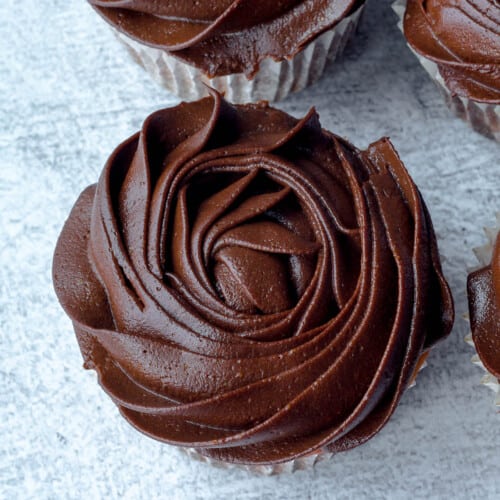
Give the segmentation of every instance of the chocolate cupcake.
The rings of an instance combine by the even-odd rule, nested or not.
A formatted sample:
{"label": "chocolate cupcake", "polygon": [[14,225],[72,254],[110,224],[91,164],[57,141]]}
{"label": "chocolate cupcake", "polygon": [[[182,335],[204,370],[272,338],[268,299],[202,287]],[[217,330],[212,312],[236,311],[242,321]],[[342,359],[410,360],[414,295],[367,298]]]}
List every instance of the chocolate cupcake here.
{"label": "chocolate cupcake", "polygon": [[360,445],[377,433],[387,422],[431,347],[449,333],[453,320],[453,302],[441,269],[432,223],[422,198],[388,139],[381,139],[362,152],[333,133],[322,130],[314,108],[300,121],[266,104],[230,105],[214,90],[211,97],[156,112],[147,118],[141,131],[119,145],[108,161],[98,182],[84,190],[71,212],[58,241],[53,263],[53,279],[59,300],[73,322],[86,367],[97,371],[100,383],[132,426],[160,441],[194,450],[204,458],[228,464],[241,464],[269,473],[308,466],[319,458]]}
{"label": "chocolate cupcake", "polygon": [[272,101],[283,99],[290,91],[298,91],[320,78],[328,59],[333,59],[340,53],[357,26],[365,0],[288,0],[276,2],[265,0],[215,0],[211,2],[172,2],[164,0],[153,2],[142,0],[88,0],[92,5],[111,26],[136,60],[162,85],[183,99],[194,100],[207,95],[206,83],[224,93],[226,98],[233,102],[248,102],[262,99]]}
{"label": "chocolate cupcake", "polygon": [[500,5],[497,0],[398,0],[394,5],[394,9],[400,18],[402,29],[410,47],[416,54],[421,63],[442,91],[450,108],[461,118],[469,122],[475,130],[500,142]]}
{"label": "chocolate cupcake", "polygon": [[480,382],[497,392],[495,403],[500,408],[500,231],[500,213],[497,218],[497,227],[486,230],[488,244],[475,250],[476,255],[482,267],[469,274],[467,284],[467,288],[469,304],[469,316],[472,334],[466,338],[467,342],[475,348],[477,353],[473,358],[473,362],[484,369],[487,373]]}

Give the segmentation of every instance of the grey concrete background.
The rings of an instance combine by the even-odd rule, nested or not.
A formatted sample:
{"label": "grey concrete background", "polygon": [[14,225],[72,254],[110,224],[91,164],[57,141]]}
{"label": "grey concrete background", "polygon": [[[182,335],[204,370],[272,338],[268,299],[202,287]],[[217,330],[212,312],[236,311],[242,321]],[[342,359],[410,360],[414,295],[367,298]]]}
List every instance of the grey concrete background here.
{"label": "grey concrete background", "polygon": [[500,209],[499,145],[479,136],[449,114],[439,94],[404,43],[387,0],[371,0],[361,30],[342,60],[329,67],[320,82],[278,106],[299,117],[314,103],[325,127],[347,137],[361,148],[384,134],[391,137],[427,201],[436,227],[445,270],[456,300],[457,320],[451,337],[435,350],[415,389],[408,391],[393,418],[383,431],[366,445],[317,466],[314,470],[276,477],[255,477],[243,471],[223,471],[192,461],[178,451],[142,436],[128,426],[96,384],[94,374],[81,369],[81,358],[69,321],[57,303],[51,284],[51,258],[57,235],[76,197],[84,187],[95,181],[112,148],[138,129],[143,119],[156,108],[176,103],[176,99],[155,85],[129,58],[102,21],[83,0],[1,0],[0,13],[0,499],[92,498],[247,499],[384,499],[427,498],[500,499],[500,416],[494,411],[493,393],[478,385],[482,373],[469,362],[473,351],[462,342],[468,326],[460,317],[466,310],[465,287],[466,269],[475,263],[470,249],[483,241],[482,227],[494,221],[494,213]]}

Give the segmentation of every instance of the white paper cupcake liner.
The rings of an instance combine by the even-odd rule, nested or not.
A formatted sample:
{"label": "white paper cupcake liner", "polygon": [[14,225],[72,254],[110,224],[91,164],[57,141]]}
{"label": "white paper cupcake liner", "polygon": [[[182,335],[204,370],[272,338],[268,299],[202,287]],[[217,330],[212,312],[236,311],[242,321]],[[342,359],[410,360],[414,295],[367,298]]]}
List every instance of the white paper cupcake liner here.
{"label": "white paper cupcake liner", "polygon": [[[195,448],[187,448],[179,448],[191,458],[218,468],[225,469],[235,469],[244,470],[253,474],[267,476],[276,475],[286,473],[293,473],[300,470],[305,470],[313,468],[316,464],[330,458],[335,454],[322,449],[308,455],[287,462],[267,465],[252,465],[236,464],[224,462],[207,457],[198,452]],[[421,354],[416,366],[415,371],[409,384],[408,389],[415,386],[418,375],[427,365],[427,358],[430,351]]]}
{"label": "white paper cupcake liner", "polygon": [[[484,231],[488,240],[486,244],[480,247],[473,249],[475,255],[479,263],[479,268],[489,265],[491,262],[493,250],[497,235],[500,230],[500,213],[498,213],[497,218],[496,227],[484,228]],[[495,405],[500,408],[500,384],[498,379],[485,368],[477,353],[471,358],[472,363],[482,368],[487,373],[481,378],[481,383],[496,392]],[[475,347],[471,332],[465,338],[465,342],[475,349]],[[463,317],[469,322],[468,314]]]}
{"label": "white paper cupcake liner", "polygon": [[268,476],[286,473],[293,473],[299,470],[305,470],[313,468],[316,464],[329,458],[334,454],[323,450],[294,460],[282,463],[267,465],[250,465],[227,463],[207,457],[201,454],[195,448],[182,448],[182,451],[186,453],[189,457],[212,466],[223,469],[237,469],[246,471],[256,475]]}
{"label": "white paper cupcake liner", "polygon": [[[444,80],[441,75],[437,64],[419,54],[408,44],[409,47],[416,56],[421,64],[441,91],[451,111],[460,118],[469,123],[474,130],[496,141],[500,141],[500,105],[484,103],[473,100],[453,94],[446,85]],[[399,18],[398,26],[404,35],[403,21],[406,8],[407,0],[396,0],[392,6]]]}
{"label": "white paper cupcake liner", "polygon": [[320,78],[328,60],[333,60],[341,54],[348,41],[355,31],[365,5],[361,5],[356,11],[338,23],[335,27],[319,36],[292,58],[277,62],[270,57],[261,61],[259,70],[253,79],[249,80],[244,73],[240,73],[210,78],[200,70],[187,64],[166,51],[144,45],[115,30],[116,36],[126,47],[134,59],[151,75],[154,80],[184,100],[197,100],[209,94],[205,85],[209,85],[224,94],[226,99],[235,103],[255,102],[260,100],[277,101],[284,99],[290,92],[300,91]]}

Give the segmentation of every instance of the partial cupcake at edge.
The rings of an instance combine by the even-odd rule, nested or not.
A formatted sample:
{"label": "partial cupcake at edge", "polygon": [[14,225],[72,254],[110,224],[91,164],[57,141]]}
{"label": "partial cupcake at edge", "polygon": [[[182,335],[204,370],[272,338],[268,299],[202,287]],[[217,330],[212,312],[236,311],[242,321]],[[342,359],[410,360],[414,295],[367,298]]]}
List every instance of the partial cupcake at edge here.
{"label": "partial cupcake at edge", "polygon": [[393,6],[401,21],[400,26],[410,47],[414,51],[422,65],[441,90],[450,109],[458,116],[469,123],[475,131],[500,142],[500,3],[496,0],[397,0]]}
{"label": "partial cupcake at edge", "polygon": [[157,440],[192,450],[213,463],[242,464],[257,472],[274,473],[308,467],[321,458],[358,446],[374,436],[387,422],[433,346],[450,332],[454,317],[452,298],[442,273],[433,226],[424,201],[389,140],[384,137],[362,152],[343,139],[322,129],[315,109],[299,120],[263,103],[232,106],[213,90],[210,97],[156,112],[147,118],[141,130],[116,148],[97,182],[84,190],[73,208],[58,240],[53,266],[54,285],[61,304],[72,320],[86,368],[97,370],[100,384],[134,427]]}
{"label": "partial cupcake at edge", "polygon": [[488,241],[485,245],[474,250],[481,267],[468,275],[467,287],[469,306],[469,318],[472,333],[465,340],[474,347],[477,353],[473,358],[473,362],[484,369],[486,373],[480,382],[492,389],[496,394],[495,404],[500,410],[500,212],[497,216],[496,226],[485,230]]}
{"label": "partial cupcake at edge", "polygon": [[290,93],[305,88],[320,77],[328,60],[332,60],[341,53],[346,43],[355,31],[366,0],[287,0],[276,2],[265,0],[220,0],[196,2],[172,2],[165,0],[150,2],[142,0],[88,0],[98,13],[109,23],[120,40],[128,49],[136,61],[140,63],[156,81],[183,99],[195,100],[207,95],[206,84],[220,91],[232,102],[279,101]]}

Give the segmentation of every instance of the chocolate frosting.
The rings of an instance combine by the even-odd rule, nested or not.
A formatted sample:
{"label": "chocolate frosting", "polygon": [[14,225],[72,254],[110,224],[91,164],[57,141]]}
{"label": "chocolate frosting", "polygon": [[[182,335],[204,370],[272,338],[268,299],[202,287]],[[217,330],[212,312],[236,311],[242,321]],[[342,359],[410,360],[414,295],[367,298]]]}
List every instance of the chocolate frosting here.
{"label": "chocolate frosting", "polygon": [[440,73],[449,89],[457,95],[481,102],[499,104],[500,100],[500,3],[496,0],[408,0],[404,21],[404,30],[406,38],[413,49],[425,57],[437,63]]}
{"label": "chocolate frosting", "polygon": [[351,448],[370,438],[386,423],[411,379],[421,355],[450,331],[453,320],[452,298],[441,271],[434,233],[425,204],[388,139],[382,139],[361,152],[339,137],[322,130],[314,108],[300,121],[265,104],[232,106],[213,91],[211,97],[156,112],[146,120],[141,131],[119,146],[106,164],[98,184],[88,187],[77,200],[56,246],[53,269],[55,288],[63,307],[72,319],[87,368],[97,370],[101,385],[136,429],[167,443],[198,448],[201,454],[225,461],[252,464],[284,462],[324,448],[334,452]]}
{"label": "chocolate frosting", "polygon": [[470,317],[473,340],[478,354],[486,369],[500,380],[500,232],[497,237],[490,265],[471,273],[468,278],[468,293]]}
{"label": "chocolate frosting", "polygon": [[198,68],[211,77],[243,72],[250,78],[257,72],[261,60],[268,57],[278,60],[290,58],[316,37],[336,24],[363,4],[365,0],[219,0],[195,2],[158,0],[89,0],[93,7],[117,30],[144,44],[166,50],[187,63]]}

